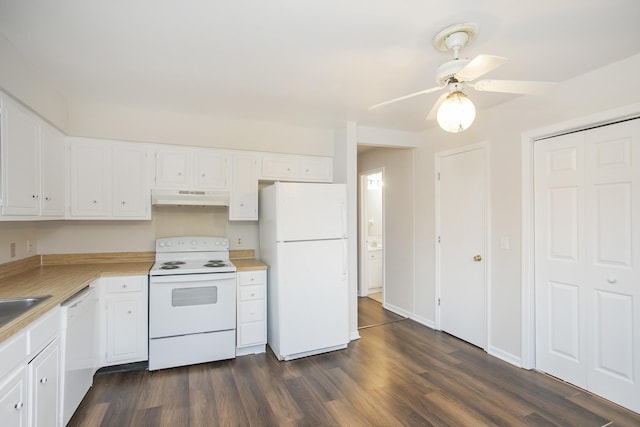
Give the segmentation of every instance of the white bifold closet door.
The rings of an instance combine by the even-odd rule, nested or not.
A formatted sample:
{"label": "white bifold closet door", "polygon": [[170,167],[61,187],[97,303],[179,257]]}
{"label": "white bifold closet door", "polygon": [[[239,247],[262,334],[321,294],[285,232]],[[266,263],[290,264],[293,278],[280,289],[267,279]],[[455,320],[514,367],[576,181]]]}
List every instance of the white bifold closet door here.
{"label": "white bifold closet door", "polygon": [[536,365],[539,369],[640,413],[640,119],[636,119],[535,142],[535,207]]}

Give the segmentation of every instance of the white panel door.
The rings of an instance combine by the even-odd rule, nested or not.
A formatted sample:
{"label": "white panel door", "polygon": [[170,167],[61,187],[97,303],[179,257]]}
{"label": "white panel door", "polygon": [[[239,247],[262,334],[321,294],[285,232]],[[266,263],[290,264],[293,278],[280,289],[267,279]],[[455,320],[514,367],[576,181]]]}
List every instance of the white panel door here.
{"label": "white panel door", "polygon": [[486,162],[485,149],[480,147],[439,157],[439,195],[438,202],[439,224],[439,290],[440,329],[482,348],[486,346],[486,248],[487,195]]}
{"label": "white panel door", "polygon": [[536,294],[537,364],[538,368],[589,390],[640,413],[640,119],[558,137],[536,143],[536,189]]}
{"label": "white panel door", "polygon": [[583,286],[585,278],[584,241],[585,232],[583,196],[583,154],[582,135],[578,133],[536,143],[535,151],[535,176],[536,282],[536,313],[537,367],[550,374],[568,381],[586,389],[586,338],[584,305],[586,296]]}
{"label": "white panel door", "polygon": [[586,255],[588,261],[586,271],[588,296],[587,319],[588,338],[587,342],[589,390],[640,413],[640,119],[585,132],[585,162],[587,171],[585,185],[586,224],[588,229]]}
{"label": "white panel door", "polygon": [[349,341],[347,261],[347,240],[328,240],[312,242],[291,242],[278,244],[279,279],[278,283],[280,327],[280,351],[282,357],[345,344]]}
{"label": "white panel door", "polygon": [[346,187],[342,184],[281,183],[276,183],[277,211],[277,241],[319,240],[323,239],[342,238],[346,237]]}

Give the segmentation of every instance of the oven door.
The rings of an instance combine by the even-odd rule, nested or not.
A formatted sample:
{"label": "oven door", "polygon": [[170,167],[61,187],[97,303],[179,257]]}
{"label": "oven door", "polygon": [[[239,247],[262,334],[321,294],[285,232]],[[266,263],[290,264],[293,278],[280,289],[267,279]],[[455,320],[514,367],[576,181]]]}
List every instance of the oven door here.
{"label": "oven door", "polygon": [[213,274],[195,274],[151,276],[149,288],[149,338],[169,337],[197,333],[236,329],[236,273],[215,273]]}

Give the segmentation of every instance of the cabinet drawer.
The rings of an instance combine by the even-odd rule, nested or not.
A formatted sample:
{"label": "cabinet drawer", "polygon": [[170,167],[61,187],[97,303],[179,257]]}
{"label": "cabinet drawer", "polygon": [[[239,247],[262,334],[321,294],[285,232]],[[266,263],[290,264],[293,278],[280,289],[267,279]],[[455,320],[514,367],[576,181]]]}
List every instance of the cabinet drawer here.
{"label": "cabinet drawer", "polygon": [[239,323],[247,322],[262,321],[265,319],[265,307],[264,300],[255,300],[251,301],[241,302],[239,305]]}
{"label": "cabinet drawer", "polygon": [[266,274],[265,270],[259,270],[257,271],[242,272],[238,274],[238,281],[240,286],[252,285],[259,284],[264,284],[266,281]]}
{"label": "cabinet drawer", "polygon": [[247,301],[251,300],[264,299],[265,295],[265,285],[254,285],[252,286],[244,286],[240,288],[239,293],[239,301]]}
{"label": "cabinet drawer", "polygon": [[266,323],[263,321],[256,322],[246,323],[238,325],[238,346],[240,347],[266,343]]}
{"label": "cabinet drawer", "polygon": [[11,338],[0,346],[0,371],[0,379],[17,366],[23,364],[28,354],[28,341],[26,333],[21,332]]}
{"label": "cabinet drawer", "polygon": [[29,329],[28,333],[29,341],[29,354],[34,356],[53,340],[57,336],[60,325],[60,307],[58,306],[50,311],[41,318],[36,321]]}
{"label": "cabinet drawer", "polygon": [[111,277],[106,279],[106,289],[107,293],[134,292],[142,291],[146,285],[146,276],[130,276],[128,277]]}

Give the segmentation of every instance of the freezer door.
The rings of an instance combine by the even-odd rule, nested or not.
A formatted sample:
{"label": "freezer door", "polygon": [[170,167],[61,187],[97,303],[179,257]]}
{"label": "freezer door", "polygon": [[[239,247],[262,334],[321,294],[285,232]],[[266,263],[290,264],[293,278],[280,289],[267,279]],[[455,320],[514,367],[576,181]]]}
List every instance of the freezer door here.
{"label": "freezer door", "polygon": [[349,340],[347,262],[347,240],[337,240],[306,242],[290,242],[278,244],[279,272],[279,332],[279,357],[284,358],[294,355],[347,344]]}
{"label": "freezer door", "polygon": [[345,238],[347,234],[346,217],[346,186],[341,184],[277,183],[277,211],[276,215],[277,227],[277,241],[281,242],[290,241],[315,240]]}

